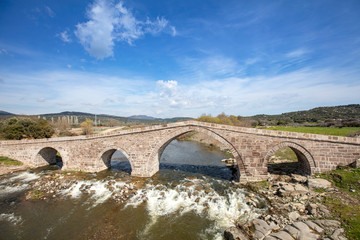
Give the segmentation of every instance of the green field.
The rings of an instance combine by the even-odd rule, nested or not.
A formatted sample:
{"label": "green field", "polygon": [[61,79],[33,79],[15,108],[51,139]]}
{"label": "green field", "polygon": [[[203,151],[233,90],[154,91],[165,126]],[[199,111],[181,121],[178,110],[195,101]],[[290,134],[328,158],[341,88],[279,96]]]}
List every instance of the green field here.
{"label": "green field", "polygon": [[272,126],[274,127],[269,127],[264,129],[271,130],[287,131],[294,132],[306,133],[319,134],[327,135],[344,136],[349,136],[352,134],[357,133],[355,132],[360,133],[360,127],[345,127],[341,128],[323,127],[302,127],[282,126]]}
{"label": "green field", "polygon": [[9,165],[22,165],[22,163],[16,160],[11,159],[6,157],[0,156],[0,164]]}

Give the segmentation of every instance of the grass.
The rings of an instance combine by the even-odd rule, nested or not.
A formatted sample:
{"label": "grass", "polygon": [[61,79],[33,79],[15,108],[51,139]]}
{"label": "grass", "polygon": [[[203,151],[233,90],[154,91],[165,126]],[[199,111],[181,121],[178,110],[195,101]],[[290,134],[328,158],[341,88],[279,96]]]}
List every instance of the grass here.
{"label": "grass", "polygon": [[268,181],[264,180],[265,181],[251,182],[247,183],[247,186],[252,190],[256,192],[259,192],[259,190],[266,189],[269,187],[270,187],[270,183]]}
{"label": "grass", "polygon": [[21,165],[23,164],[19,161],[11,159],[7,157],[0,156],[0,163],[6,165]]}
{"label": "grass", "polygon": [[336,186],[340,188],[341,190],[349,192],[349,194],[359,199],[360,202],[360,169],[356,169],[348,167],[342,167],[338,169],[333,171],[320,174],[320,178],[321,177],[333,182]]}
{"label": "grass", "polygon": [[329,135],[342,136],[346,136],[350,134],[355,132],[360,131],[360,127],[345,127],[341,128],[321,127],[302,127],[282,126],[272,126],[264,129],[271,130],[287,131],[294,132],[305,133],[318,134]]}
{"label": "grass", "polygon": [[37,189],[30,191],[29,194],[30,198],[36,200],[42,199],[45,195],[45,193]]}
{"label": "grass", "polygon": [[351,203],[349,204],[344,203],[343,199],[340,199],[335,196],[331,197],[327,197],[325,198],[323,203],[330,209],[331,209],[332,214],[336,216],[337,218],[341,220],[345,229],[348,239],[359,240],[360,238],[360,205]]}
{"label": "grass", "polygon": [[283,147],[283,148],[278,149],[274,154],[275,157],[280,160],[287,160],[289,162],[295,162],[297,161],[297,157],[295,153],[291,148],[287,147]]}
{"label": "grass", "polygon": [[360,169],[356,169],[345,167],[346,168],[338,169],[333,171],[320,174],[320,177],[324,178],[332,182],[340,189],[341,193],[334,193],[328,196],[326,196],[323,203],[330,209],[334,216],[342,222],[346,232],[349,239],[360,240]]}

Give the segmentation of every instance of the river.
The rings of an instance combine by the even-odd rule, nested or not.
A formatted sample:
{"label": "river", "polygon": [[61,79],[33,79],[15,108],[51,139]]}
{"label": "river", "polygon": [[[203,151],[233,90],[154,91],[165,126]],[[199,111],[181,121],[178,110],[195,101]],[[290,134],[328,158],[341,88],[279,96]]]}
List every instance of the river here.
{"label": "river", "polygon": [[231,183],[233,172],[222,163],[221,159],[229,157],[217,149],[211,149],[196,142],[180,141],[175,140],[168,145],[163,154],[160,163],[160,171],[151,178],[137,178],[129,176],[130,168],[130,163],[122,161],[121,154],[116,153],[113,158],[118,159],[111,162],[112,168],[98,173],[87,173],[61,172],[58,166],[51,166],[0,176],[0,239],[147,239],[151,240],[170,239],[223,239],[223,231],[227,228],[246,219],[255,218],[266,209],[265,200],[247,190]]}

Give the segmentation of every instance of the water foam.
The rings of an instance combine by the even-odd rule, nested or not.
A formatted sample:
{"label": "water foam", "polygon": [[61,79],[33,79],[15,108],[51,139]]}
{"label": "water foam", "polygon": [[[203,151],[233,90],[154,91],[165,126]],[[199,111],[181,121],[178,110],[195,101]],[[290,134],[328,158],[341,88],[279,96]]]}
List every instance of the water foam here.
{"label": "water foam", "polygon": [[111,197],[112,193],[107,187],[106,188],[105,182],[95,182],[90,188],[89,190],[94,192],[92,196],[90,197],[93,199],[95,199],[95,203],[92,205],[95,206],[104,202]]}
{"label": "water foam", "polygon": [[40,178],[40,176],[34,173],[27,172],[23,172],[15,176],[10,178],[9,180],[11,181],[15,181],[19,180],[23,182],[29,182],[36,179]]}
{"label": "water foam", "polygon": [[7,221],[15,225],[17,225],[22,222],[22,220],[21,216],[15,216],[14,213],[7,214],[3,213],[1,214],[0,215],[0,221]]}
{"label": "water foam", "polygon": [[190,186],[186,185],[184,182],[178,185],[173,189],[169,188],[164,185],[146,185],[146,189],[139,189],[134,196],[128,200],[128,202],[125,207],[131,206],[136,207],[143,203],[146,203],[146,208],[151,218],[151,220],[144,231],[148,231],[156,222],[159,217],[171,214],[177,214],[182,215],[189,212],[192,212],[198,215],[206,218],[214,222],[213,230],[209,229],[207,230],[213,232],[216,237],[215,233],[223,230],[235,224],[240,219],[245,217],[251,219],[255,218],[259,215],[255,209],[246,202],[247,197],[244,190],[240,189],[236,189],[220,194],[211,187],[206,187],[206,190],[200,185],[209,185],[205,180],[193,180],[194,185]]}
{"label": "water foam", "polygon": [[77,199],[81,197],[82,193],[81,188],[83,188],[90,185],[90,183],[85,181],[78,181],[77,183],[72,185],[70,188],[66,189],[63,190],[62,193],[64,196],[68,196],[72,198]]}
{"label": "water foam", "polygon": [[123,182],[116,182],[111,186],[113,190],[109,190],[110,186],[108,181],[95,181],[91,180],[87,181],[79,181],[71,186],[70,188],[62,190],[61,195],[70,197],[74,199],[78,199],[84,194],[91,195],[87,203],[91,202],[92,204],[91,208],[96,206],[99,204],[103,203],[111,197],[113,193],[118,191],[126,187],[131,186]]}
{"label": "water foam", "polygon": [[23,185],[11,186],[0,186],[0,196],[4,196],[17,192],[25,190],[29,185],[27,184],[21,184]]}

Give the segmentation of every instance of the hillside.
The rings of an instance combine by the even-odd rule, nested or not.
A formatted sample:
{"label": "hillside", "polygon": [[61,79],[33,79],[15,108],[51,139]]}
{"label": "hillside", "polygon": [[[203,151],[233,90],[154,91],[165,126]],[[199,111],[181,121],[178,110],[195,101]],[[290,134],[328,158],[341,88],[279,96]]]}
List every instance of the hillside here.
{"label": "hillside", "polygon": [[250,118],[261,120],[273,121],[274,120],[280,121],[280,120],[284,121],[297,123],[312,122],[329,121],[334,120],[340,121],[349,120],[360,121],[360,104],[352,104],[348,105],[328,107],[320,107],[308,110],[302,111],[290,112],[277,115],[256,115]]}
{"label": "hillside", "polygon": [[1,111],[0,109],[0,116],[14,116],[15,114],[4,111]]}
{"label": "hillside", "polygon": [[[181,117],[179,118],[169,118],[163,119],[159,118],[155,118],[142,115],[127,117],[113,116],[115,115],[98,114],[97,116],[96,114],[97,122],[100,126],[102,124],[106,125],[131,124],[138,124],[142,123],[147,124],[157,124],[173,122],[189,120],[192,118]],[[78,112],[74,112],[66,111],[66,112],[46,114],[38,115],[43,118],[49,121],[56,121],[61,118],[66,117],[71,124],[77,124],[83,122],[86,118],[90,118],[91,120],[95,121],[95,115],[91,113]]]}

